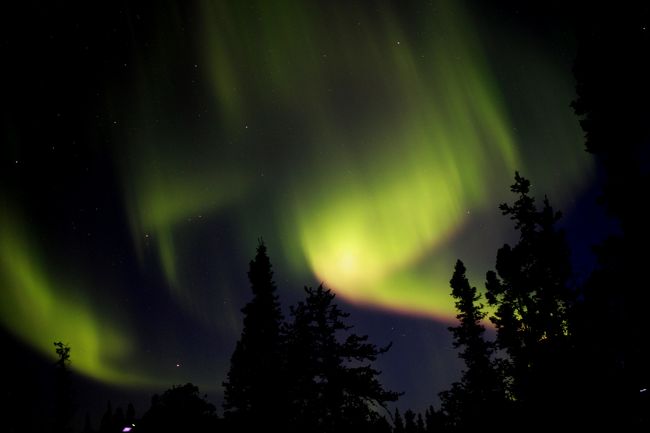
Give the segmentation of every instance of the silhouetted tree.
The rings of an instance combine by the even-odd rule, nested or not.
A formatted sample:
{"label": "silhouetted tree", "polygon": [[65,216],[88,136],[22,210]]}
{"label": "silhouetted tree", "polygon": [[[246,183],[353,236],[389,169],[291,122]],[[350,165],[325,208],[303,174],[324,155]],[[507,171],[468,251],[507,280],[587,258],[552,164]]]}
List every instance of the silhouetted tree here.
{"label": "silhouetted tree", "polygon": [[436,411],[433,406],[429,406],[425,412],[425,429],[426,433],[438,433],[446,431],[446,417],[442,411]]}
{"label": "silhouetted tree", "polygon": [[250,263],[248,275],[254,297],[242,310],[244,316],[242,333],[231,358],[231,365],[224,386],[224,401],[225,417],[234,428],[252,430],[258,423],[266,429],[281,429],[285,415],[283,391],[286,385],[283,375],[284,367],[283,363],[284,351],[282,336],[280,330],[283,319],[274,281],[272,268],[265,244],[260,240],[255,258]]}
{"label": "silhouetted tree", "polygon": [[398,408],[396,408],[394,413],[393,422],[394,426],[393,431],[395,433],[403,433],[405,432],[405,428],[403,420]]}
{"label": "silhouetted tree", "polygon": [[443,408],[448,415],[450,421],[457,429],[467,431],[488,425],[494,427],[492,420],[498,419],[505,400],[503,383],[492,359],[492,344],[484,339],[485,329],[481,322],[487,316],[480,301],[481,297],[476,288],[471,286],[466,276],[466,269],[462,261],[458,260],[450,284],[457,311],[458,326],[448,327],[453,335],[453,347],[461,349],[458,356],[466,363],[460,383],[453,383],[451,390],[441,393]]}
{"label": "silhouetted tree", "polygon": [[53,431],[57,433],[71,432],[71,427],[70,425],[74,412],[71,377],[71,373],[69,368],[70,360],[70,347],[60,341],[54,343],[55,348],[58,358],[55,364],[55,401]]}
{"label": "silhouetted tree", "polygon": [[114,410],[113,410],[111,401],[108,401],[106,410],[102,416],[98,433],[120,433],[125,426],[129,426],[136,423],[135,412],[133,405],[130,402],[127,407],[126,415],[122,407],[118,407]]}
{"label": "silhouetted tree", "polygon": [[404,416],[404,429],[405,433],[417,433],[416,415],[415,414],[411,409],[409,409],[405,411]]}
{"label": "silhouetted tree", "polygon": [[99,433],[112,433],[116,428],[113,421],[113,413],[111,401],[109,400],[107,403],[107,408],[101,418],[100,423]]}
{"label": "silhouetted tree", "polygon": [[397,400],[398,394],[384,389],[378,379],[379,372],[370,364],[391,347],[378,348],[367,341],[369,336],[360,336],[350,332],[352,326],[346,324],[345,319],[350,315],[341,310],[334,302],[335,294],[321,285],[317,289],[305,288],[306,298],[291,309],[292,323],[288,326],[287,335],[289,383],[292,423],[296,431],[342,432],[358,430],[367,430],[381,419],[377,411],[388,402]]}
{"label": "silhouetted tree", "polygon": [[[620,225],[620,232],[595,248],[599,265],[586,286],[581,312],[582,326],[579,342],[583,359],[583,385],[588,402],[583,413],[602,413],[597,427],[608,429],[644,430],[649,428],[650,400],[647,392],[639,392],[650,387],[650,322],[648,312],[650,292],[639,273],[630,270],[644,269],[647,256],[638,252],[645,251],[650,243],[650,231],[645,213],[640,211],[641,204],[639,192],[650,184],[650,106],[647,102],[650,97],[650,62],[646,53],[650,51],[650,9],[645,2],[631,2],[623,8],[598,7],[596,2],[586,11],[593,13],[582,30],[578,54],[574,67],[577,97],[572,106],[580,117],[586,140],[586,149],[594,155],[603,176],[603,191],[600,200],[610,215],[616,218]],[[604,316],[608,325],[602,326]]]}
{"label": "silhouetted tree", "polygon": [[82,432],[83,433],[94,433],[90,419],[90,417],[88,413],[86,413],[84,422],[84,426]]}
{"label": "silhouetted tree", "polygon": [[647,103],[650,93],[650,63],[646,55],[650,47],[650,9],[645,3],[639,2],[624,8],[602,7],[582,29],[581,40],[573,71],[576,81],[577,98],[571,104],[576,114],[581,117],[580,124],[585,133],[585,149],[596,157],[606,175],[603,187],[603,203],[611,214],[621,221],[623,230],[632,234],[647,233],[645,219],[639,211],[637,188],[642,185],[647,185],[650,166],[650,150],[648,146],[650,138],[650,108]]}
{"label": "silhouetted tree", "polygon": [[465,402],[470,400],[464,387],[461,382],[453,382],[449,390],[446,390],[439,393],[441,404],[441,412],[444,413],[444,419],[438,419],[443,422],[439,423],[453,430],[459,430],[464,428],[465,423],[470,421],[465,418]]}
{"label": "silhouetted tree", "polygon": [[156,433],[188,432],[197,433],[215,432],[218,427],[219,420],[216,414],[216,407],[206,400],[207,396],[201,397],[197,386],[188,383],[181,386],[175,386],[160,395],[153,395],[151,403],[151,407],[143,416],[141,422],[137,425],[138,431]]}
{"label": "silhouetted tree", "polygon": [[367,431],[374,433],[392,433],[393,431],[391,424],[388,421],[385,416],[381,416]]}
{"label": "silhouetted tree", "polygon": [[123,411],[122,407],[117,407],[113,416],[113,419],[112,424],[114,427],[116,431],[121,431],[126,425],[126,418]]}
{"label": "silhouetted tree", "polygon": [[132,403],[130,401],[127,406],[126,415],[126,424],[128,425],[134,423],[136,419],[135,414],[135,409]]}
{"label": "silhouetted tree", "polygon": [[424,420],[421,413],[418,413],[417,418],[416,424],[417,430],[418,433],[425,433],[426,431]]}
{"label": "silhouetted tree", "polygon": [[519,241],[513,247],[507,244],[500,248],[497,254],[496,272],[487,272],[486,285],[488,302],[496,310],[491,319],[497,330],[496,342],[509,356],[503,363],[510,379],[508,383],[511,397],[517,404],[519,412],[531,425],[540,428],[570,415],[568,396],[562,392],[569,388],[572,358],[570,349],[572,332],[570,313],[575,301],[575,292],[568,286],[571,270],[569,251],[563,231],[554,227],[561,214],[553,210],[546,197],[541,210],[536,209],[534,198],[529,195],[530,182],[517,173],[511,189],[518,197],[512,206],[505,203],[500,206],[502,213],[512,219],[519,234]]}

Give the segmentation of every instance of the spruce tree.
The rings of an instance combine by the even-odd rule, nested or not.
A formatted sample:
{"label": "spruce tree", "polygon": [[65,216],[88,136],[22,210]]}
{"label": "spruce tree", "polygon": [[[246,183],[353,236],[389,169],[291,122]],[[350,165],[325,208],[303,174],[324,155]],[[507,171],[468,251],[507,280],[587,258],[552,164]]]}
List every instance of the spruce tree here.
{"label": "spruce tree", "polygon": [[429,406],[425,411],[425,433],[439,433],[445,431],[446,423],[446,418],[443,411],[436,411],[433,406]]}
{"label": "spruce tree", "polygon": [[426,429],[425,425],[424,420],[421,413],[418,413],[417,418],[416,425],[417,423],[417,432],[420,433],[426,433]]}
{"label": "spruce tree", "polygon": [[250,262],[248,276],[253,296],[252,300],[241,310],[244,315],[242,333],[231,358],[231,365],[224,385],[224,415],[234,429],[252,429],[263,424],[269,428],[281,428],[281,420],[283,416],[283,391],[285,387],[283,376],[283,341],[280,330],[283,319],[273,277],[272,267],[264,242],[260,240],[255,258]]}
{"label": "spruce tree", "polygon": [[122,430],[126,424],[126,418],[124,412],[122,408],[118,406],[115,411],[113,418],[113,424],[116,428],[118,430]]}
{"label": "spruce tree", "polygon": [[62,342],[54,342],[55,350],[58,358],[55,364],[55,401],[53,427],[54,433],[63,433],[70,432],[71,428],[70,424],[74,414],[74,408],[70,364],[70,347]]}
{"label": "spruce tree", "polygon": [[488,419],[489,414],[494,415],[500,408],[504,400],[503,388],[492,358],[493,349],[492,344],[484,339],[485,328],[481,322],[486,315],[480,302],[481,297],[477,292],[476,288],[471,286],[466,276],[466,269],[462,261],[458,260],[450,284],[457,311],[458,326],[448,327],[453,335],[453,346],[458,349],[462,349],[458,356],[464,361],[465,365],[460,382],[453,384],[451,390],[441,393],[441,398],[445,411],[456,428],[463,430],[468,430],[489,424]]}
{"label": "spruce tree", "polygon": [[290,375],[289,388],[294,427],[299,431],[338,432],[365,430],[379,423],[381,418],[377,410],[388,402],[397,400],[398,394],[384,389],[378,380],[379,372],[370,365],[390,347],[380,348],[367,342],[368,338],[350,332],[352,326],[346,324],[345,320],[349,315],[341,310],[334,302],[335,294],[321,285],[317,289],[305,288],[307,298],[291,308],[292,323],[287,328],[288,350],[288,368]]}
{"label": "spruce tree", "polygon": [[107,403],[107,408],[102,417],[100,421],[99,433],[112,433],[116,428],[113,422],[113,415],[112,404],[110,400]]}
{"label": "spruce tree", "polygon": [[415,414],[411,409],[407,409],[404,414],[404,429],[405,433],[417,433],[416,415]]}
{"label": "spruce tree", "polygon": [[401,415],[399,411],[396,407],[393,420],[394,427],[393,430],[394,433],[405,433],[405,426]]}
{"label": "spruce tree", "polygon": [[130,401],[127,406],[126,415],[126,424],[129,425],[133,423],[135,423],[136,418],[135,415],[135,409],[132,403]]}
{"label": "spruce tree", "polygon": [[506,244],[497,253],[496,271],[487,272],[486,285],[488,302],[496,311],[490,319],[496,326],[498,347],[507,353],[508,359],[503,361],[509,380],[511,397],[518,405],[522,417],[538,426],[558,419],[569,403],[560,389],[568,389],[571,359],[570,351],[572,330],[570,314],[575,301],[575,292],[567,285],[571,274],[569,251],[563,231],[555,226],[561,215],[553,210],[546,197],[541,210],[537,209],[534,198],[529,195],[530,182],[517,173],[511,191],[519,196],[512,205],[503,203],[500,207],[502,213],[512,219],[519,234],[518,242],[513,246]]}
{"label": "spruce tree", "polygon": [[[584,368],[584,387],[590,402],[584,409],[585,414],[602,412],[597,428],[647,431],[650,425],[650,398],[647,391],[639,392],[650,387],[650,324],[648,309],[650,294],[642,274],[636,271],[647,266],[646,250],[650,242],[650,231],[646,212],[642,211],[642,197],[639,193],[650,183],[650,106],[647,102],[650,96],[650,64],[647,54],[650,50],[650,10],[646,2],[630,2],[623,8],[600,7],[595,2],[587,9],[592,15],[580,35],[580,43],[574,67],[577,98],[572,104],[585,134],[585,147],[594,157],[598,165],[602,186],[600,201],[609,215],[615,219],[620,229],[595,248],[599,265],[586,286],[582,308],[582,331],[580,341]],[[606,316],[607,326],[602,325]]]}
{"label": "spruce tree", "polygon": [[84,426],[82,432],[83,433],[94,433],[90,419],[90,417],[88,413],[85,414],[84,422]]}

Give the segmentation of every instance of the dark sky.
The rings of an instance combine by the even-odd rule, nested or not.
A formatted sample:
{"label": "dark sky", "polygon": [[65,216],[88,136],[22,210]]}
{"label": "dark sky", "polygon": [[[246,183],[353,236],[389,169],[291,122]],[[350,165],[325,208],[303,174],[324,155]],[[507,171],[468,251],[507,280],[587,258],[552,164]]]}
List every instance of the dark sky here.
{"label": "dark sky", "polygon": [[240,309],[251,296],[245,274],[260,236],[266,240],[284,308],[302,297],[302,286],[323,283],[330,287],[360,333],[368,333],[376,344],[395,343],[379,364],[387,387],[405,392],[399,406],[423,410],[457,377],[460,367],[447,328],[455,315],[448,285],[455,259],[463,258],[477,287],[494,260],[497,247],[514,236],[509,221],[499,215],[498,203],[511,199],[508,189],[516,169],[532,181],[535,195],[547,194],[556,207],[563,210],[574,248],[578,273],[584,275],[592,264],[588,247],[601,231],[602,220],[594,203],[596,171],[590,156],[583,149],[582,132],[569,105],[574,96],[571,68],[576,48],[574,14],[546,2],[494,2],[434,2],[168,1],[152,2],[22,2],[2,14],[2,137],[0,179],[0,305],[4,336],[50,362],[54,359],[53,340],[71,345],[73,369],[81,376],[80,389],[93,395],[85,404],[96,418],[108,397],[121,405],[134,398],[145,411],[146,397],[174,385],[193,381],[219,406],[229,359],[242,326]]}

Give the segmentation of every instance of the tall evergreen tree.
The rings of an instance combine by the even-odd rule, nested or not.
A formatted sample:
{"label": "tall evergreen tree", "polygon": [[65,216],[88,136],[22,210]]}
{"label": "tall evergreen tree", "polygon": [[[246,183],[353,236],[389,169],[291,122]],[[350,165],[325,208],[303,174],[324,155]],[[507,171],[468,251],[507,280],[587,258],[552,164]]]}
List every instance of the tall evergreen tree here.
{"label": "tall evergreen tree", "polygon": [[429,406],[425,411],[425,429],[426,433],[440,433],[446,431],[446,417],[442,411],[436,411],[433,406]]}
{"label": "tall evergreen tree", "polygon": [[[610,414],[599,421],[600,428],[635,430],[645,430],[650,426],[650,396],[641,390],[650,388],[650,322],[649,317],[650,291],[638,270],[646,266],[646,255],[638,252],[645,251],[650,243],[650,231],[645,213],[640,211],[642,198],[638,195],[650,182],[650,106],[647,102],[650,97],[650,62],[647,55],[650,49],[650,8],[645,2],[631,2],[623,8],[611,8],[594,3],[583,11],[593,14],[582,29],[578,53],[574,67],[577,97],[572,106],[581,119],[580,124],[585,133],[585,147],[595,158],[602,173],[603,189],[600,200],[609,214],[619,223],[620,231],[597,247],[598,267],[587,284],[582,312],[582,332],[580,340],[585,369],[584,386],[591,399],[585,412]],[[602,326],[604,316],[608,325]]]}
{"label": "tall evergreen tree", "polygon": [[417,418],[416,425],[417,423],[417,432],[420,433],[426,433],[426,429],[425,425],[424,420],[421,413],[418,413]]}
{"label": "tall evergreen tree", "polygon": [[418,433],[417,431],[416,416],[413,410],[409,409],[405,411],[404,416],[404,429],[405,433]]}
{"label": "tall evergreen tree", "polygon": [[394,428],[393,429],[393,433],[405,433],[405,427],[404,422],[401,415],[399,411],[396,407],[393,419]]}
{"label": "tall evergreen tree", "polygon": [[453,335],[453,344],[455,348],[463,350],[458,354],[465,364],[465,368],[460,382],[453,384],[451,390],[441,393],[443,407],[453,425],[459,430],[466,431],[491,424],[490,416],[494,421],[505,401],[502,383],[492,358],[492,344],[484,339],[485,329],[481,322],[486,315],[480,302],[481,296],[477,292],[476,288],[471,286],[466,276],[466,269],[462,261],[458,260],[450,284],[457,311],[458,326],[448,327]]}
{"label": "tall evergreen tree", "polygon": [[55,433],[63,433],[71,431],[71,423],[74,412],[74,406],[73,399],[70,366],[70,347],[60,341],[54,343],[55,348],[58,359],[55,364],[55,395],[54,422],[53,429]]}
{"label": "tall evergreen tree", "polygon": [[113,424],[116,429],[116,431],[121,431],[126,425],[126,419],[123,408],[118,406],[115,411],[114,415],[113,416]]}
{"label": "tall evergreen tree", "polygon": [[126,424],[128,425],[134,423],[136,418],[135,417],[135,409],[132,403],[130,401],[127,406],[126,415]]}
{"label": "tall evergreen tree", "polygon": [[114,430],[113,419],[113,415],[112,404],[110,400],[107,403],[107,408],[102,417],[100,421],[99,433],[109,433]]}
{"label": "tall evergreen tree", "polygon": [[283,393],[285,386],[283,375],[284,368],[283,361],[284,351],[283,340],[280,330],[283,319],[273,277],[272,267],[264,242],[260,240],[255,258],[250,262],[248,276],[254,298],[241,310],[244,315],[242,333],[231,358],[231,365],[224,386],[224,401],[225,417],[234,428],[251,430],[260,425],[270,428],[282,428],[281,421],[284,416]]}
{"label": "tall evergreen tree", "polygon": [[90,419],[90,417],[88,413],[86,413],[84,421],[84,426],[82,432],[83,433],[94,433]]}
{"label": "tall evergreen tree", "polygon": [[488,302],[496,311],[490,319],[496,326],[498,347],[509,355],[505,362],[511,382],[511,396],[520,408],[520,413],[528,421],[539,427],[548,422],[553,422],[564,415],[568,416],[566,396],[558,390],[568,388],[571,362],[570,349],[572,331],[570,313],[575,301],[575,292],[568,286],[571,270],[569,251],[563,231],[554,227],[561,214],[552,209],[546,197],[541,211],[536,208],[533,197],[529,196],[530,182],[517,173],[511,191],[519,196],[512,206],[504,203],[500,207],[502,213],[512,219],[519,234],[519,240],[513,247],[507,244],[500,248],[497,254],[496,272],[488,271],[486,285]]}
{"label": "tall evergreen tree", "polygon": [[350,315],[341,310],[334,302],[335,294],[321,286],[315,289],[305,288],[307,298],[291,308],[292,323],[287,328],[288,348],[288,368],[290,375],[289,388],[294,427],[299,431],[338,432],[365,430],[381,421],[377,410],[388,402],[397,400],[398,394],[384,389],[378,380],[379,372],[370,365],[390,347],[380,348],[367,342],[368,338],[350,332],[352,326],[346,324],[345,319]]}

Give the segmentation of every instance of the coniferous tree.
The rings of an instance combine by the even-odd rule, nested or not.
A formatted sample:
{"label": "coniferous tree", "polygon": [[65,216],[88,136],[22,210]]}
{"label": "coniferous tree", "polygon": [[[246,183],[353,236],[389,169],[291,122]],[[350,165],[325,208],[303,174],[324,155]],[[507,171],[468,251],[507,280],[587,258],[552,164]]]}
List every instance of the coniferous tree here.
{"label": "coniferous tree", "polygon": [[139,431],[147,433],[174,433],[179,432],[210,433],[217,430],[219,421],[215,406],[207,401],[206,396],[199,395],[199,388],[190,383],[180,386],[175,386],[160,395],[153,395],[151,407],[143,416],[141,421],[137,426]]}
{"label": "coniferous tree", "polygon": [[126,425],[126,418],[123,410],[122,407],[117,407],[113,416],[113,420],[112,422],[115,429],[115,431],[121,431]]}
{"label": "coniferous tree", "polygon": [[370,365],[390,347],[378,348],[367,341],[368,337],[350,333],[352,327],[344,322],[349,315],[341,310],[334,302],[335,294],[321,286],[316,289],[306,288],[306,299],[290,309],[293,321],[287,328],[289,384],[293,427],[300,431],[341,432],[370,429],[382,419],[377,411],[388,402],[397,400],[398,394],[384,389],[377,378],[380,373]]}
{"label": "coniferous tree", "polygon": [[133,405],[130,401],[127,406],[126,415],[126,424],[129,425],[135,423],[135,410]]}
{"label": "coniferous tree", "polygon": [[[574,67],[577,98],[571,105],[581,118],[580,124],[585,133],[585,147],[595,158],[604,177],[600,201],[610,216],[614,217],[619,225],[620,231],[595,248],[599,266],[586,285],[581,313],[581,330],[580,339],[585,395],[589,401],[583,413],[603,413],[597,427],[608,429],[645,430],[650,424],[650,396],[641,390],[650,388],[650,322],[648,312],[650,292],[637,270],[646,266],[646,255],[638,252],[645,251],[650,243],[650,233],[645,212],[641,212],[639,190],[650,184],[650,107],[647,102],[650,95],[650,63],[646,54],[650,49],[650,9],[645,2],[631,2],[624,8],[599,7],[595,2],[587,11],[594,14],[581,33],[581,42]],[[608,325],[602,326],[604,316]]]}
{"label": "coniferous tree", "polygon": [[426,429],[425,425],[424,420],[421,413],[418,413],[417,418],[416,424],[418,433],[426,433]]}
{"label": "coniferous tree", "polygon": [[102,433],[107,433],[114,432],[115,428],[113,420],[113,413],[111,401],[109,400],[107,403],[107,408],[102,417],[100,421],[100,425],[99,432]]}
{"label": "coniferous tree", "polygon": [[385,416],[381,416],[367,431],[374,433],[392,433],[393,430],[391,425]]}
{"label": "coniferous tree", "polygon": [[71,423],[74,412],[70,366],[70,347],[61,342],[54,342],[55,349],[58,358],[55,364],[55,397],[54,420],[53,429],[55,433],[65,433],[71,431]]}
{"label": "coniferous tree", "polygon": [[446,431],[446,417],[442,411],[436,411],[433,406],[429,406],[425,411],[425,429],[426,433],[438,433]]}
{"label": "coniferous tree", "polygon": [[417,433],[416,415],[415,414],[411,409],[409,409],[405,411],[404,416],[404,429],[405,433]]}
{"label": "coniferous tree", "polygon": [[224,386],[224,402],[225,416],[234,429],[254,429],[258,424],[270,428],[282,428],[282,420],[284,416],[284,399],[283,394],[286,384],[283,377],[284,365],[283,357],[284,347],[280,330],[283,319],[273,277],[272,267],[265,244],[260,240],[255,258],[250,263],[248,277],[254,297],[242,310],[244,316],[242,333],[232,356],[230,368]]}
{"label": "coniferous tree", "polygon": [[453,383],[451,390],[441,393],[441,399],[445,410],[456,429],[467,431],[490,424],[489,420],[497,418],[505,400],[502,382],[492,358],[493,349],[492,344],[484,339],[485,329],[481,322],[486,315],[480,302],[481,297],[477,292],[476,288],[471,286],[466,276],[466,270],[462,261],[458,260],[450,284],[452,291],[451,295],[456,300],[455,305],[458,312],[457,317],[459,324],[449,328],[453,335],[453,346],[458,349],[462,349],[458,356],[466,363],[460,383]]}
{"label": "coniferous tree", "polygon": [[441,391],[439,395],[441,402],[441,412],[444,413],[444,421],[442,424],[452,430],[460,430],[466,421],[465,414],[464,402],[469,400],[466,395],[466,391],[461,382],[453,382],[449,390]]}
{"label": "coniferous tree", "polygon": [[83,427],[82,433],[94,433],[90,419],[90,417],[88,413],[86,413],[84,421],[84,429]]}
{"label": "coniferous tree", "polygon": [[394,426],[393,431],[395,433],[405,433],[405,428],[403,420],[401,415],[399,411],[396,407],[393,422]]}
{"label": "coniferous tree", "polygon": [[512,247],[507,244],[500,248],[497,255],[496,272],[487,272],[486,285],[488,302],[496,310],[491,319],[497,330],[496,340],[498,347],[506,352],[509,358],[502,362],[507,371],[510,396],[516,403],[521,416],[538,428],[570,415],[568,395],[558,391],[569,388],[571,368],[571,340],[572,330],[570,314],[575,301],[575,292],[567,285],[571,272],[569,252],[563,232],[554,227],[561,214],[552,209],[546,197],[542,210],[536,209],[534,198],[529,195],[530,182],[517,173],[511,191],[519,196],[513,205],[501,204],[500,209],[515,222],[515,227],[519,234],[519,241]]}

